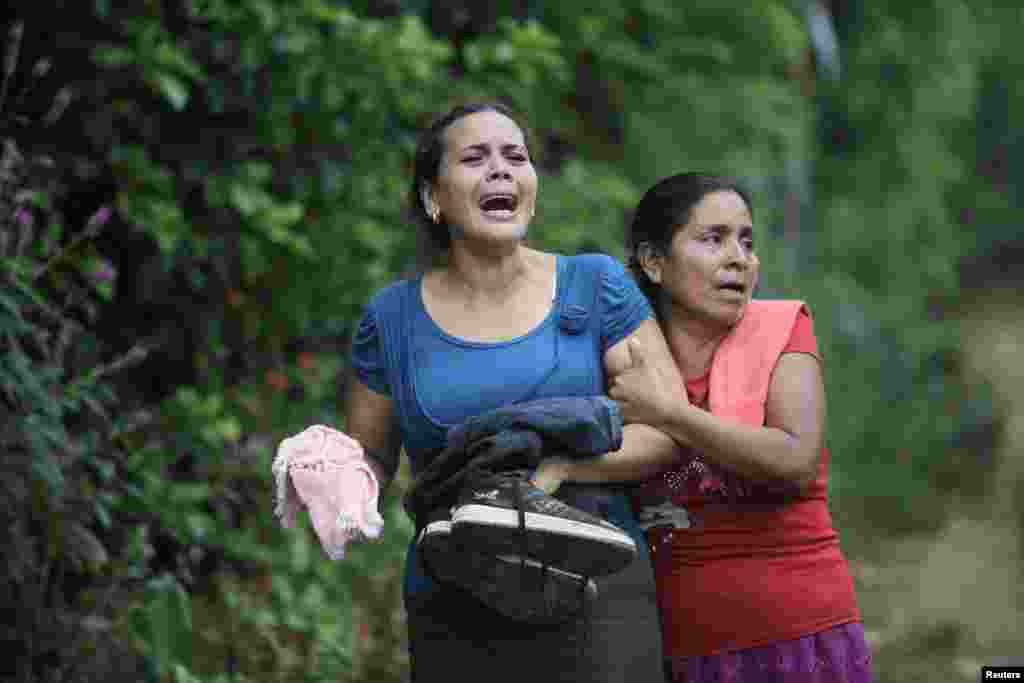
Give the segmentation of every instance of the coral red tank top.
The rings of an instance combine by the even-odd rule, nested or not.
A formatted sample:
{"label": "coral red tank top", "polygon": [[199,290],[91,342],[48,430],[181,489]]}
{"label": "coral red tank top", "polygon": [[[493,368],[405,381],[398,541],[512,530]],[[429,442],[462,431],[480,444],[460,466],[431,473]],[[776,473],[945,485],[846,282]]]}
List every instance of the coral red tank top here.
{"label": "coral red tank top", "polygon": [[[639,508],[667,499],[686,510],[688,526],[656,527],[648,532],[662,613],[665,655],[669,657],[711,655],[793,639],[859,619],[852,582],[827,505],[828,450],[823,450],[815,481],[800,493],[783,486],[749,481],[696,456],[642,484],[634,501]],[[804,311],[798,314],[782,353],[810,353],[820,358],[810,316]],[[709,375],[687,382],[690,403],[708,409]]]}

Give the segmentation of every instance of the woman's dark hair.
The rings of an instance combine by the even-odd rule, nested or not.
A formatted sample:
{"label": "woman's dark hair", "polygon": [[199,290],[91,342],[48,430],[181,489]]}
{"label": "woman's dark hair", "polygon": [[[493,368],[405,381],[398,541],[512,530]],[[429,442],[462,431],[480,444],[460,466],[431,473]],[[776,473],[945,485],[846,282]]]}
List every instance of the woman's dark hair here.
{"label": "woman's dark hair", "polygon": [[476,102],[458,105],[442,116],[433,121],[429,127],[420,134],[415,154],[412,181],[409,197],[409,203],[412,217],[419,229],[426,237],[426,246],[437,252],[442,252],[448,249],[451,242],[449,226],[443,219],[436,224],[432,221],[423,203],[422,190],[435,182],[439,174],[444,150],[444,133],[453,124],[462,118],[472,114],[486,112],[495,112],[509,118],[521,129],[529,147],[529,140],[527,130],[516,114],[508,107],[502,104],[493,102]]}
{"label": "woman's dark hair", "polygon": [[659,181],[646,192],[637,206],[627,237],[627,247],[629,255],[629,267],[641,289],[652,303],[656,305],[659,286],[649,279],[640,264],[639,249],[646,242],[658,254],[666,254],[677,231],[689,222],[694,208],[707,194],[722,191],[734,192],[742,198],[753,217],[753,207],[749,194],[732,177],[690,172],[670,176]]}

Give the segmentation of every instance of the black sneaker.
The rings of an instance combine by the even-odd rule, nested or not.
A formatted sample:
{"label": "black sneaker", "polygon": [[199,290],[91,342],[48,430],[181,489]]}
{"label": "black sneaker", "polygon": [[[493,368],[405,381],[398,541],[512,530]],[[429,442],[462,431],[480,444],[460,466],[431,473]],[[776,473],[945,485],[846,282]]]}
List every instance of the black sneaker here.
{"label": "black sneaker", "polygon": [[637,552],[635,541],[620,528],[598,517],[566,504],[530,484],[525,473],[512,473],[491,476],[464,491],[452,512],[450,532],[460,546],[496,555],[513,555],[526,557],[570,573],[586,576],[605,576],[621,570],[635,559]]}
{"label": "black sneaker", "polygon": [[474,551],[466,551],[462,554],[464,570],[460,585],[482,602],[509,618],[536,624],[554,624],[586,614],[598,595],[598,589],[593,579],[542,564],[534,560],[515,555],[491,555]]}
{"label": "black sneaker", "polygon": [[505,616],[521,621],[540,624],[557,623],[579,616],[595,600],[598,592],[595,582],[589,578],[544,565],[532,559],[514,555],[494,555],[460,547],[452,540],[450,516],[448,510],[439,510],[432,514],[417,538],[417,545],[425,570],[438,582],[458,587]]}

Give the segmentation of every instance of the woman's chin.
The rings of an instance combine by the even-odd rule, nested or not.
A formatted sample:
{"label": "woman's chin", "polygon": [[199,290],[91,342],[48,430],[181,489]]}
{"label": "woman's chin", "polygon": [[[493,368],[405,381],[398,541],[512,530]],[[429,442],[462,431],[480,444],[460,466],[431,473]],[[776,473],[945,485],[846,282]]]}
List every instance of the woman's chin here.
{"label": "woman's chin", "polygon": [[732,304],[723,310],[721,316],[722,322],[730,326],[736,325],[741,320],[750,301],[748,298]]}
{"label": "woman's chin", "polygon": [[460,237],[466,241],[479,242],[520,242],[525,240],[528,232],[529,222],[518,217],[511,219],[489,219],[485,218],[477,221],[470,227],[461,231]]}
{"label": "woman's chin", "polygon": [[746,309],[749,299],[744,299],[726,302],[718,301],[703,308],[699,313],[699,317],[703,319],[709,327],[718,328],[732,328],[741,320]]}

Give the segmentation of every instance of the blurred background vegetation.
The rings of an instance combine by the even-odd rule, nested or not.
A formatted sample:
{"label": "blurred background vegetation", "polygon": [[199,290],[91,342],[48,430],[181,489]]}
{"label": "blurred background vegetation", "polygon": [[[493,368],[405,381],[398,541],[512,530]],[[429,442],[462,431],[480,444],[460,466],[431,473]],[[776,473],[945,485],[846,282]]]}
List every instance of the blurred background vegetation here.
{"label": "blurred background vegetation", "polygon": [[401,681],[408,674],[398,582],[411,527],[399,505],[402,481],[387,494],[385,536],[331,563],[306,528],[283,532],[272,516],[271,460],[279,440],[313,423],[339,424],[349,335],[371,293],[415,267],[416,239],[402,211],[416,133],[436,114],[465,99],[503,100],[528,116],[541,183],[535,245],[567,253],[598,249],[622,257],[623,229],[642,191],[661,176],[685,170],[720,171],[740,176],[755,193],[764,295],[808,300],[827,362],[833,507],[853,569],[881,681],[976,680],[979,665],[1022,652],[1024,512],[1020,285],[1024,191],[1024,117],[1022,9],[998,0],[714,0],[592,0],[588,2],[425,0],[38,0],[17,3],[3,15],[3,80],[0,92],[0,469],[4,678],[14,681],[162,681],[216,683],[271,681]]}

